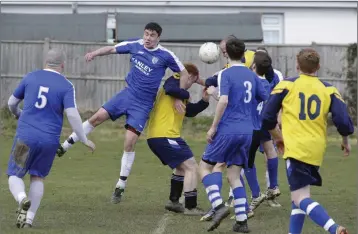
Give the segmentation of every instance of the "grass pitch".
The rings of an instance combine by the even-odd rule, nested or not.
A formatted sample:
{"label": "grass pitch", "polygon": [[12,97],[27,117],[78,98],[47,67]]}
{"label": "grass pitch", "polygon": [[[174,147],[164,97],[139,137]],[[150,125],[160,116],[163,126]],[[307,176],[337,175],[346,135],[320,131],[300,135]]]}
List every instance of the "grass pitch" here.
{"label": "grass pitch", "polygon": [[[168,199],[171,170],[164,166],[160,162],[150,151],[143,135],[136,148],[136,157],[133,169],[128,181],[124,197],[120,204],[110,204],[110,198],[115,184],[119,176],[121,155],[123,150],[123,144],[122,131],[118,122],[113,123],[106,123],[89,136],[95,142],[97,149],[94,154],[87,152],[85,147],[79,144],[75,145],[63,158],[56,158],[51,172],[45,183],[45,194],[34,222],[33,230],[20,230],[15,227],[15,212],[17,205],[10,193],[7,184],[6,169],[8,157],[12,143],[13,130],[5,129],[0,137],[1,171],[0,194],[0,233],[44,233],[48,234],[57,233],[122,233],[135,234],[150,233],[157,234],[206,233],[207,223],[199,221],[200,217],[187,217],[170,213],[165,210],[164,206]],[[336,222],[347,227],[350,233],[357,233],[357,186],[356,179],[357,151],[354,149],[349,158],[343,158],[337,139],[331,137],[321,172],[323,179],[323,188],[312,188],[313,198],[323,205]],[[255,212],[255,217],[249,220],[249,226],[253,233],[266,234],[287,234],[291,208],[288,187],[285,175],[284,161],[280,159],[279,182],[282,195],[278,198],[283,208],[271,208],[264,202]],[[199,161],[206,144],[203,138],[207,130],[206,125],[198,123],[195,131],[186,123],[185,128],[185,137]],[[316,226],[310,219],[306,218],[303,233],[327,233],[321,228]],[[264,190],[264,161],[260,154],[257,157],[257,168],[261,189]],[[199,183],[199,206],[206,210],[210,207],[203,186]],[[226,218],[214,233],[231,233],[233,221]],[[226,200],[228,193],[228,185],[224,177],[223,195]],[[63,135],[68,136],[70,130],[66,128]],[[355,148],[356,140],[351,144]],[[28,187],[28,175],[25,180]]]}

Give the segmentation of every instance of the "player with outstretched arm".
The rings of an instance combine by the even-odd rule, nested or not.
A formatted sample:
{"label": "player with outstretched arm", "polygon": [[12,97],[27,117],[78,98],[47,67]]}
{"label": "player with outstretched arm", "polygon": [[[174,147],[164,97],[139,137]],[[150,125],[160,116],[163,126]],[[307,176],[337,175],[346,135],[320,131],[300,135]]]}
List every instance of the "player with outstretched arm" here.
{"label": "player with outstretched arm", "polygon": [[[181,79],[180,87],[184,89],[188,79],[188,73],[183,65],[175,55],[174,53],[158,44],[162,33],[162,29],[160,25],[154,22],[145,25],[143,39],[122,42],[114,46],[110,46],[104,47],[85,55],[86,61],[90,61],[99,56],[103,56],[113,54],[131,54],[130,61],[132,65],[126,79],[128,86],[115,95],[107,102],[91,117],[82,124],[86,134],[90,133],[100,124],[109,119],[113,121],[126,114],[126,122],[125,126],[126,130],[124,142],[124,150],[121,163],[120,177],[116,185],[112,197],[112,202],[116,204],[120,202],[126,186],[127,180],[133,165],[135,157],[135,146],[138,139],[145,126],[152,108],[161,82],[164,77],[166,69],[169,68],[174,72],[180,73]],[[67,139],[58,150],[58,155],[61,156],[79,139],[75,132]]]}

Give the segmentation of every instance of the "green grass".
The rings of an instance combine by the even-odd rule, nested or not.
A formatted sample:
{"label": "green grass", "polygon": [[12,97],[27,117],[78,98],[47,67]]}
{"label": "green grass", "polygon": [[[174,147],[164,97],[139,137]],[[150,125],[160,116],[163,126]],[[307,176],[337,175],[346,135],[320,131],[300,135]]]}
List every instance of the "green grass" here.
{"label": "green grass", "polygon": [[[161,219],[165,217],[165,229],[162,233],[168,234],[183,233],[206,233],[207,223],[198,222],[199,217],[185,217],[180,215],[170,214],[164,210],[164,206],[168,199],[171,170],[161,165],[160,161],[152,154],[142,136],[136,148],[136,158],[131,175],[128,180],[127,189],[122,203],[116,205],[109,203],[113,188],[119,176],[121,155],[123,150],[123,143],[121,123],[106,123],[98,128],[90,137],[96,144],[98,150],[93,154],[87,152],[85,147],[79,144],[75,145],[63,158],[56,158],[50,175],[45,182],[45,194],[36,218],[33,230],[18,230],[15,226],[15,211],[17,206],[8,189],[6,174],[7,159],[11,148],[13,131],[11,128],[5,129],[0,137],[0,152],[1,156],[0,167],[1,178],[0,187],[0,233],[44,233],[48,234],[57,233],[154,233]],[[357,233],[357,218],[356,214],[357,202],[357,186],[355,178],[357,161],[356,156],[358,152],[354,149],[350,158],[343,158],[336,137],[331,137],[324,163],[321,172],[323,179],[323,188],[312,188],[313,198],[322,204],[337,223],[347,226],[351,233]],[[279,200],[284,207],[278,209],[270,208],[264,203],[255,212],[255,217],[248,222],[253,233],[268,234],[287,234],[291,207],[283,160],[280,160],[279,181],[282,194]],[[205,146],[205,142],[197,139],[202,139],[206,132],[206,120],[197,120],[197,122],[186,122],[184,132],[190,146],[199,161]],[[302,233],[327,233],[307,219]],[[264,189],[264,161],[259,154],[257,164],[259,180]],[[202,186],[199,182],[199,203],[202,208],[209,209],[209,204]],[[231,233],[233,221],[228,219],[213,233]],[[223,197],[227,197],[228,185],[225,179],[223,191]],[[65,127],[63,136],[68,136],[70,130]],[[28,187],[28,176],[25,180]]]}

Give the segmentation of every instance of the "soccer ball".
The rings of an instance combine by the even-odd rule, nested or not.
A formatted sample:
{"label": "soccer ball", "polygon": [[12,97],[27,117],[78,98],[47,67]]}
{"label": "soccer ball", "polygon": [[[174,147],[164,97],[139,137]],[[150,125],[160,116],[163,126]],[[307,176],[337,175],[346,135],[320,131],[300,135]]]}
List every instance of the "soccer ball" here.
{"label": "soccer ball", "polygon": [[219,46],[212,42],[207,42],[202,45],[201,46],[199,50],[199,57],[201,61],[208,64],[212,64],[218,61],[220,55],[220,51]]}

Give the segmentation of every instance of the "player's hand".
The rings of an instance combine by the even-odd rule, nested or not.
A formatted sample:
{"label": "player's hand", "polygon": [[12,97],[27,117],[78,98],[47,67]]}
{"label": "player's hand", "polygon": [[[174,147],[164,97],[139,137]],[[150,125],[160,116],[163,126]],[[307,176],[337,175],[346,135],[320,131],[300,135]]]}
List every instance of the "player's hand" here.
{"label": "player's hand", "polygon": [[207,133],[207,142],[210,143],[212,142],[217,130],[217,128],[213,127],[211,127]]}
{"label": "player's hand", "polygon": [[184,114],[186,111],[186,106],[183,102],[183,101],[179,99],[175,99],[175,101],[174,106],[177,111],[181,114]]}
{"label": "player's hand", "polygon": [[351,146],[348,142],[344,142],[344,140],[341,145],[341,149],[344,153],[344,156],[347,157],[350,155],[351,150]]}
{"label": "player's hand", "polygon": [[277,139],[276,141],[275,139],[275,143],[279,154],[282,155],[284,154],[284,143],[283,139]]}
{"label": "player's hand", "polygon": [[214,95],[216,92],[216,87],[212,86],[211,86],[207,88],[207,93],[210,95]]}
{"label": "player's hand", "polygon": [[91,61],[95,58],[95,54],[92,52],[88,53],[85,55],[85,58],[86,62],[90,62]]}
{"label": "player's hand", "polygon": [[84,145],[90,149],[92,153],[94,152],[96,147],[94,143],[90,140],[86,139],[88,140],[85,142],[84,141]]}
{"label": "player's hand", "polygon": [[202,100],[206,101],[204,102],[209,102],[210,96],[207,91],[207,88],[204,88],[202,94]]}

